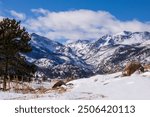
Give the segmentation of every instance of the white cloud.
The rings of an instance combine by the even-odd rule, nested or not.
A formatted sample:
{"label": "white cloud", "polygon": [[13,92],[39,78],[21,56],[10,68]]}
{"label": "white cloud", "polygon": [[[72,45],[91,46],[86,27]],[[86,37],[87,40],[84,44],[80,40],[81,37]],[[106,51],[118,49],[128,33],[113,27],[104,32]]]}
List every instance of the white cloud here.
{"label": "white cloud", "polygon": [[13,10],[12,11],[11,9],[10,14],[17,19],[21,20],[25,20],[26,16],[24,13],[20,13]]}
{"label": "white cloud", "polygon": [[29,30],[33,32],[35,32],[48,37],[52,39],[64,39],[64,38],[69,40],[88,39],[97,39],[101,36],[105,34],[111,34],[118,33],[125,30],[130,31],[149,31],[150,29],[150,23],[143,23],[137,20],[127,21],[122,21],[116,18],[111,14],[109,12],[103,11],[82,10],[67,11],[59,12],[51,12],[47,10],[43,9],[32,9],[32,12],[36,13],[40,13],[44,15],[37,16],[36,18],[32,18],[27,20],[26,25]]}
{"label": "white cloud", "polygon": [[32,12],[35,13],[46,15],[48,12],[49,14],[49,11],[45,9],[41,8],[37,9],[31,9]]}

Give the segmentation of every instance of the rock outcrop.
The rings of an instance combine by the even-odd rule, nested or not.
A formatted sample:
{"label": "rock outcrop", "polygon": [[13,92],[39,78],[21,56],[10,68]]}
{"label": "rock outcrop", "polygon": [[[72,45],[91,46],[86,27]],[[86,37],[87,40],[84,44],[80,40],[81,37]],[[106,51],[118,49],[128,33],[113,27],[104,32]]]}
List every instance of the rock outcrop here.
{"label": "rock outcrop", "polygon": [[144,68],[141,64],[141,63],[136,61],[132,61],[128,63],[127,64],[124,69],[122,73],[124,77],[125,76],[129,76],[134,73],[134,72],[138,70],[142,72],[144,72]]}

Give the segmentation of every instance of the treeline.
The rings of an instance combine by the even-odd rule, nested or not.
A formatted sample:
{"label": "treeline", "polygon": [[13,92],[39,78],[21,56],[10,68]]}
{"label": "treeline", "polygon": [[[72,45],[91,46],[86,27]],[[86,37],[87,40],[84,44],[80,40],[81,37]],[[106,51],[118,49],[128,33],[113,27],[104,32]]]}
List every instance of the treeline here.
{"label": "treeline", "polygon": [[26,61],[25,56],[24,58],[23,53],[31,52],[32,50],[32,49],[29,42],[30,42],[31,39],[29,34],[24,27],[21,27],[20,23],[22,22],[18,21],[17,21],[14,19],[12,19],[6,18],[1,21],[0,22],[0,76],[3,86],[3,90],[6,91],[6,86],[8,79],[9,81],[19,76],[23,81],[27,80],[32,77],[32,76],[35,71],[35,66],[30,63]]}

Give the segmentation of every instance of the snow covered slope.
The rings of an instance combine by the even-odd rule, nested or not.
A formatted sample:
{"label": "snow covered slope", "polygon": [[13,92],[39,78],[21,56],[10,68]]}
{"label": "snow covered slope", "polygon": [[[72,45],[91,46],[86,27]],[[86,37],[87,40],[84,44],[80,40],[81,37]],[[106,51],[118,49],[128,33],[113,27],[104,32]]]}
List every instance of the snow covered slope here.
{"label": "snow covered slope", "polygon": [[[6,92],[0,92],[0,99],[37,99],[52,100],[57,99],[62,100],[60,99],[73,100],[84,100],[82,99],[91,100],[97,99],[107,100],[111,99],[115,100],[117,99],[122,100],[126,100],[130,99],[131,100],[135,99],[140,100],[150,99],[150,90],[149,92],[150,86],[150,72],[146,72],[141,74],[138,74],[136,73],[131,76],[127,77],[121,77],[121,73],[119,71],[118,73],[106,75],[97,75],[89,78],[74,80],[70,82],[69,81],[67,86],[61,86],[63,87],[67,90],[61,93],[56,90],[51,91],[44,94],[25,94],[10,92],[12,93]],[[49,83],[43,83],[42,86],[48,87],[53,86]],[[39,84],[38,83],[36,87],[38,87]],[[35,86],[37,84],[34,84],[34,88]]]}
{"label": "snow covered slope", "polygon": [[67,96],[67,97],[75,99],[123,99],[121,100],[126,99],[124,100],[131,99],[150,99],[150,94],[148,90],[150,87],[150,74],[146,76],[134,74],[133,76],[129,77],[120,77],[120,73],[114,73],[116,74],[106,75],[100,75],[94,76],[88,79],[82,79],[74,81],[71,82],[74,84],[74,88],[72,90],[72,96],[69,92]]}

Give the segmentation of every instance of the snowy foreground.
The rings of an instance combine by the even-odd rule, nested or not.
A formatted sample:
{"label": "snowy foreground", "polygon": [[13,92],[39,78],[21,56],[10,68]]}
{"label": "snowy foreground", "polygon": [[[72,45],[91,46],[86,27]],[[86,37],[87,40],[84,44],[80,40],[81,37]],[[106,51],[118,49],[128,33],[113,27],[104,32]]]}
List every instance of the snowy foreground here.
{"label": "snowy foreground", "polygon": [[[45,93],[46,94],[25,94],[9,92],[0,92],[0,99],[5,100],[11,99],[12,100],[23,100],[27,99],[32,100],[30,99],[43,100],[55,100],[53,99],[62,100],[95,100],[93,99],[100,100],[98,99],[107,100],[118,100],[116,99],[123,100],[129,100],[129,99],[133,100],[137,99],[141,100],[142,99],[146,99],[144,100],[150,99],[150,72],[146,72],[142,74],[136,74],[136,73],[129,77],[121,77],[121,73],[117,73],[108,75],[97,75],[90,78],[87,78],[76,80],[70,82],[69,81],[67,86],[61,86],[65,89],[67,89],[63,92],[61,92],[53,90]],[[48,87],[52,87],[52,84],[48,83],[43,83],[43,86]],[[35,87],[37,87],[39,86],[35,84],[31,84]]]}

